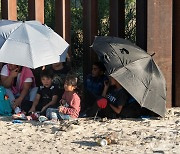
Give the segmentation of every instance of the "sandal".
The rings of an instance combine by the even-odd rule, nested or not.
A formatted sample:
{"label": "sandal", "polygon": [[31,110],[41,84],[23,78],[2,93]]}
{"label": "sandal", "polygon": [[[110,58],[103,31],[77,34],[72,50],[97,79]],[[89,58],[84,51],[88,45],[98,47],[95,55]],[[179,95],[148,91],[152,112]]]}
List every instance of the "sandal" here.
{"label": "sandal", "polygon": [[39,116],[38,120],[41,122],[47,121],[49,119],[45,116]]}

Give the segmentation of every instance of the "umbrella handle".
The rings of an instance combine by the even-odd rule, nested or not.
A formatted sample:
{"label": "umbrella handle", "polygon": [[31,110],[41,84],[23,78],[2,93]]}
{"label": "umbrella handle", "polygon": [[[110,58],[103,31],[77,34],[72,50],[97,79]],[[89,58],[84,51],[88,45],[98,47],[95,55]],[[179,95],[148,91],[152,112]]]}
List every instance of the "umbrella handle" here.
{"label": "umbrella handle", "polygon": [[96,119],[97,115],[99,111],[99,109],[98,109],[94,117],[94,122]]}

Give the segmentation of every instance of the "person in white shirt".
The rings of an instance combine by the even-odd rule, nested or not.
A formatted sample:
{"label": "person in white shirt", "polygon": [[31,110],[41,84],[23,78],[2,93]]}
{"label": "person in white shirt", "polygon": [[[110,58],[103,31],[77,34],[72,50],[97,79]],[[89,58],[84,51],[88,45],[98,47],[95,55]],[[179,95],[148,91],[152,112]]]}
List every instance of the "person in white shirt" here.
{"label": "person in white shirt", "polygon": [[29,98],[29,101],[33,101],[35,97],[37,91],[37,87],[35,87],[35,81],[34,76],[32,72],[29,68],[21,66],[11,64],[7,64],[3,66],[1,72],[1,80],[2,84],[6,89],[6,94],[8,95],[13,108],[14,109],[17,107],[21,107],[21,105],[22,101],[28,98]]}

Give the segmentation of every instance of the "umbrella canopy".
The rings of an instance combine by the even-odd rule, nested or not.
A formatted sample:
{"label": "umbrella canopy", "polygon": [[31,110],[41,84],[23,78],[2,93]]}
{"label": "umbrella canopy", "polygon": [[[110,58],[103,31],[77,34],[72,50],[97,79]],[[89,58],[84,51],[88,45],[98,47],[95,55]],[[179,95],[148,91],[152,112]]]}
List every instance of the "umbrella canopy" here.
{"label": "umbrella canopy", "polygon": [[69,45],[64,39],[47,26],[46,25],[42,25],[40,22],[36,21],[27,21],[21,22],[23,21],[0,20],[0,62],[9,63],[28,67],[32,68],[36,68],[41,66],[58,62],[65,59],[67,53],[67,49]]}
{"label": "umbrella canopy", "polygon": [[104,63],[107,70],[108,74],[114,78],[134,97],[141,106],[146,108],[158,114],[159,115],[164,117],[166,112],[166,86],[165,79],[162,73],[150,55],[146,52],[137,46],[133,44],[127,40],[115,37],[98,36],[96,37],[92,46],[94,50],[98,55],[99,59]]}

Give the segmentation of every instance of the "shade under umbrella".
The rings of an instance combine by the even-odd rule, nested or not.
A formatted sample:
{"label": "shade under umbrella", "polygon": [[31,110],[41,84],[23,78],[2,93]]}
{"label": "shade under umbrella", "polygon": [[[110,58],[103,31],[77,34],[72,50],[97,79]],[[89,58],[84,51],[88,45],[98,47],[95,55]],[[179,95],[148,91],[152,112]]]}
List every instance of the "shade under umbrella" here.
{"label": "shade under umbrella", "polygon": [[92,46],[94,50],[98,55],[100,60],[104,63],[107,69],[108,74],[114,78],[134,97],[141,106],[146,108],[156,113],[161,116],[165,116],[166,110],[166,85],[164,77],[158,66],[157,66],[152,57],[146,52],[142,49],[127,40],[115,37],[107,37],[100,36],[96,37]]}
{"label": "shade under umbrella", "polygon": [[67,49],[69,45],[63,38],[56,33],[50,28],[48,26],[44,25],[37,21],[27,21],[21,22],[23,21],[0,20],[0,62],[9,63],[28,67],[32,68],[36,68],[41,66],[50,64],[60,62],[61,59],[65,59],[67,53]]}

